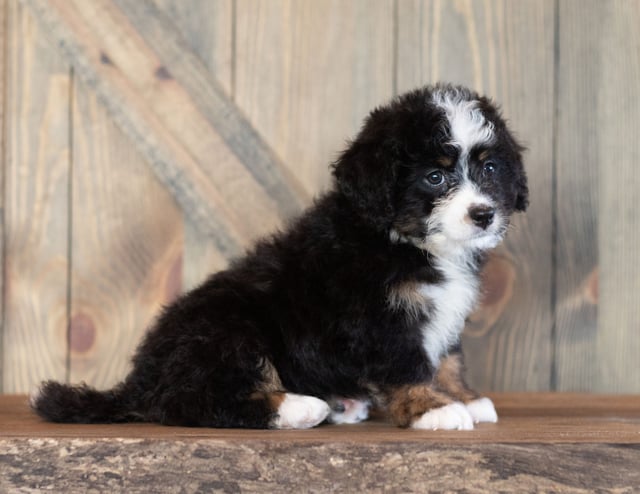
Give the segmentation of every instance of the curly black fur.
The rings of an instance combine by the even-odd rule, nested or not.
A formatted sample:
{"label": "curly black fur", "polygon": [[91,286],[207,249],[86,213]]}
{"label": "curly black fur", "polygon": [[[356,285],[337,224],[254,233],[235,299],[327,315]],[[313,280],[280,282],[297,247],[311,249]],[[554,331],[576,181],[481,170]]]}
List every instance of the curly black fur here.
{"label": "curly black fur", "polygon": [[[106,422],[147,421],[188,426],[270,428],[278,411],[258,392],[265,387],[265,366],[276,368],[283,391],[315,396],[327,400],[333,397],[368,397],[376,389],[429,381],[434,375],[434,364],[425,355],[422,330],[430,312],[410,313],[389,303],[389,290],[403,282],[438,284],[447,276],[427,251],[411,241],[397,241],[392,232],[399,232],[405,240],[427,235],[424,222],[443,194],[424,187],[425,172],[441,168],[439,158],[457,159],[457,150],[448,143],[450,134],[444,112],[430,101],[434,89],[462,92],[467,99],[476,100],[486,119],[494,125],[495,144],[474,150],[473,156],[487,147],[501,170],[484,189],[507,215],[527,207],[526,180],[521,162],[521,150],[491,102],[466,89],[441,86],[421,88],[400,97],[372,112],[358,135],[333,166],[335,185],[285,231],[258,243],[252,251],[167,307],[147,334],[134,356],[132,372],[115,389],[101,392],[85,386],[75,387],[52,382],[44,383],[32,406],[45,419],[60,422]],[[482,260],[482,252],[473,252],[472,271],[477,274]]]}

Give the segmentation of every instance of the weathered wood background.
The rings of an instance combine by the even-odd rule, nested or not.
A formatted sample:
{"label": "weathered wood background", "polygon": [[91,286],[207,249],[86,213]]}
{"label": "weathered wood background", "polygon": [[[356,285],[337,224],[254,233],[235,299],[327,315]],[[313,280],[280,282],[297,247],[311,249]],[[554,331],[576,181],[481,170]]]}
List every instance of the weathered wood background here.
{"label": "weathered wood background", "polygon": [[87,382],[103,388],[124,377],[132,350],[160,307],[239,253],[257,236],[272,231],[330,183],[327,167],[370,109],[405,89],[442,79],[467,84],[496,98],[526,146],[532,202],[486,270],[484,303],[469,322],[465,338],[471,381],[485,390],[586,390],[608,392],[640,392],[640,220],[635,197],[640,186],[640,3],[636,0],[312,0],[0,0],[1,243],[2,275],[0,366],[2,392],[24,392],[44,378]]}

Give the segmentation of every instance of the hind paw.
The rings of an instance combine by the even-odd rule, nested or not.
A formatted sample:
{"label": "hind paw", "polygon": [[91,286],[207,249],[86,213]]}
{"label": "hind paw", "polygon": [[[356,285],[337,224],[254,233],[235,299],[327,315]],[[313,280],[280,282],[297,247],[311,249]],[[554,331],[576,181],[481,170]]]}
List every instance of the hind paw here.
{"label": "hind paw", "polygon": [[290,393],[286,393],[283,400],[278,407],[277,414],[278,414],[273,423],[274,428],[281,429],[304,429],[313,427],[324,421],[330,413],[330,408],[327,402],[311,396],[301,395]]}

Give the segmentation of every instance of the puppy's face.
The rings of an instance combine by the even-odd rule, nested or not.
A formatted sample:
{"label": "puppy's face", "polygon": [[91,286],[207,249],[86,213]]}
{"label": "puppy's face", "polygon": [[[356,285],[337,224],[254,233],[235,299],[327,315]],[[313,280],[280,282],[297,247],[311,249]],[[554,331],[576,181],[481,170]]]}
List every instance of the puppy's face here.
{"label": "puppy's face", "polygon": [[509,132],[495,107],[487,100],[463,88],[438,86],[412,92],[373,112],[361,133],[336,166],[337,184],[361,206],[369,210],[369,218],[388,228],[392,240],[409,242],[435,254],[447,255],[489,249],[498,244],[504,236],[512,212],[526,209],[528,192],[521,160],[521,148]]}

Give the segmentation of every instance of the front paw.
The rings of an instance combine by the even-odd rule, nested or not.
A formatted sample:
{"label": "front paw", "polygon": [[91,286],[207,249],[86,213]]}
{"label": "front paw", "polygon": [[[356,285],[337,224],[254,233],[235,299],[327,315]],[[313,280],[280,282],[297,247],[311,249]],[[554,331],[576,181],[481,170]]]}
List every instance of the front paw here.
{"label": "front paw", "polygon": [[473,419],[474,423],[486,422],[495,423],[499,420],[493,403],[488,397],[482,397],[466,403],[467,410]]}
{"label": "front paw", "polygon": [[417,420],[411,426],[416,429],[443,430],[471,430],[474,428],[473,423],[473,419],[466,406],[459,402],[456,402],[437,408],[432,409],[426,412]]}

